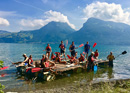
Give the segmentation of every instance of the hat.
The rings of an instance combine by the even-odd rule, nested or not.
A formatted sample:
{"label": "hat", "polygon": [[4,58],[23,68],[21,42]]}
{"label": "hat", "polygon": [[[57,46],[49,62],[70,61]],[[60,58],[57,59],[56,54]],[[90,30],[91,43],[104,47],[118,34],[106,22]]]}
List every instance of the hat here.
{"label": "hat", "polygon": [[92,52],[90,53],[94,55],[94,52]]}
{"label": "hat", "polygon": [[26,56],[25,52],[23,55],[24,56]]}

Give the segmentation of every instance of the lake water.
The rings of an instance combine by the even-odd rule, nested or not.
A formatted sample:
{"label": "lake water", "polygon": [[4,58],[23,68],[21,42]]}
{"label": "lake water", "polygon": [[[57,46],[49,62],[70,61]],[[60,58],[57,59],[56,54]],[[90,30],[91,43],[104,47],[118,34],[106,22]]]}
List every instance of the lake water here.
{"label": "lake water", "polygon": [[[104,59],[104,61],[111,50],[115,56],[119,55],[120,54],[125,50],[127,51],[127,54],[119,56],[119,57],[114,60],[114,68],[112,69],[112,73],[109,73],[109,70],[105,69],[98,69],[97,73],[94,73],[94,75],[91,80],[96,82],[97,81],[109,80],[118,79],[126,79],[130,78],[130,46],[109,45],[100,45],[96,44],[98,45],[93,49],[94,52],[97,48],[99,51],[99,59]],[[61,85],[65,84],[64,80],[65,82],[66,80],[66,84],[78,81],[85,82],[85,78],[91,78],[91,75],[87,73],[81,73],[73,75],[68,75],[70,76],[66,77],[53,81],[54,82],[36,83],[28,82],[23,79],[18,79],[18,77],[16,75],[16,70],[15,66],[11,66],[11,67],[5,70],[0,71],[0,83],[1,83],[6,86],[6,90],[9,90],[13,88],[16,89],[20,90],[23,86],[24,89],[21,90],[24,90],[32,89],[31,90],[39,89],[41,87],[37,87],[39,86],[42,86],[47,88],[58,85],[58,86]],[[41,56],[46,53],[42,51],[46,48],[46,44],[16,44],[4,43],[0,43],[0,60],[3,60],[5,66],[10,66],[11,64],[11,62],[23,61],[22,53],[26,53],[28,56],[31,55],[33,56],[33,60],[41,59]],[[61,50],[57,47],[60,45],[56,44],[50,44],[51,47],[53,52],[58,52]],[[78,55],[83,52],[83,47],[81,47],[76,50],[78,53]],[[69,49],[69,44],[66,49],[66,54],[69,54],[70,56]],[[93,45],[92,43],[91,47]],[[75,45],[78,46],[80,45]],[[31,85],[31,88],[30,87]]]}

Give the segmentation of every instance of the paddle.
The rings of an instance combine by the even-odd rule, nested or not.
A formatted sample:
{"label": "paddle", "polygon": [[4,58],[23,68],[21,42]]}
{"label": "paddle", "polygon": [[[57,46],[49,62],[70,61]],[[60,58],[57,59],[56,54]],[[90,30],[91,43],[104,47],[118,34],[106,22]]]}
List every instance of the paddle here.
{"label": "paddle", "polygon": [[68,55],[66,56],[70,59],[72,58]]}
{"label": "paddle", "polygon": [[94,42],[92,50],[97,44],[96,42],[95,44]]}
{"label": "paddle", "polygon": [[127,53],[127,51],[123,51],[123,52],[115,57],[116,58],[120,56],[121,55],[123,55]]}
{"label": "paddle", "polygon": [[0,68],[0,70],[4,70],[8,68],[9,68],[9,66],[5,66],[5,67]]}
{"label": "paddle", "polygon": [[81,45],[78,46],[80,47],[85,46],[83,45],[85,44],[81,44]]}
{"label": "paddle", "polygon": [[31,71],[32,73],[41,71],[42,69],[43,68],[35,67],[37,68],[32,68]]}

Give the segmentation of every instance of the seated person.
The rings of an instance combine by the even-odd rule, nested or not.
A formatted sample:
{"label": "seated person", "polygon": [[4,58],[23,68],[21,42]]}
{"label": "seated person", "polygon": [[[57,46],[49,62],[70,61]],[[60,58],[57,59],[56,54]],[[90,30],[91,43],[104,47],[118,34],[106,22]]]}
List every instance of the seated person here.
{"label": "seated person", "polygon": [[66,61],[62,61],[61,62],[62,58],[60,58],[60,54],[58,53],[56,54],[55,63],[57,62],[65,64],[68,63]]}
{"label": "seated person", "polygon": [[55,65],[55,63],[51,61],[49,61],[47,57],[46,57],[43,63],[44,72],[45,71],[51,70],[50,66],[51,67],[54,67]]}
{"label": "seated person", "polygon": [[76,66],[78,64],[78,60],[74,57],[76,56],[72,56],[70,60],[71,65],[73,62]]}
{"label": "seated person", "polygon": [[51,55],[51,60],[55,60],[56,57],[53,52]]}
{"label": "seated person", "polygon": [[77,54],[77,52],[75,52],[75,58],[78,59]]}
{"label": "seated person", "polygon": [[44,66],[44,61],[46,57],[43,53],[42,58],[40,64],[42,69]]}
{"label": "seated person", "polygon": [[28,61],[28,67],[35,67],[35,65],[33,65],[32,55],[30,55]]}
{"label": "seated person", "polygon": [[94,53],[94,58],[97,59],[98,59],[99,53],[97,49],[96,50]]}
{"label": "seated person", "polygon": [[78,57],[79,62],[86,60],[85,59],[85,58],[81,52],[79,59]]}

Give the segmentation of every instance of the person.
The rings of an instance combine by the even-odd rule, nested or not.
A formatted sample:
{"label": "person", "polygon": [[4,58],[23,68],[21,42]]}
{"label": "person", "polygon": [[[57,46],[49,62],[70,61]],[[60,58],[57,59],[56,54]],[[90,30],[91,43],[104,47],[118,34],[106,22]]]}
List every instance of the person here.
{"label": "person", "polygon": [[28,67],[35,67],[33,64],[32,55],[30,55],[28,61]]}
{"label": "person", "polygon": [[94,58],[97,59],[98,59],[99,53],[97,49],[96,50],[94,53]]}
{"label": "person", "polygon": [[112,52],[110,52],[110,53],[107,57],[107,58],[109,61],[109,67],[113,67],[113,61],[115,58]]}
{"label": "person", "polygon": [[79,63],[78,59],[75,58],[75,56],[72,56],[70,60],[71,65],[73,62],[75,66],[76,65]]}
{"label": "person", "polygon": [[59,53],[56,54],[55,63],[57,62],[65,64],[68,62],[65,61],[60,61],[63,59],[61,58]]}
{"label": "person", "polygon": [[75,58],[78,59],[77,54],[77,52],[75,52]]}
{"label": "person", "polygon": [[44,66],[44,61],[46,57],[43,53],[42,58],[40,64],[42,69]]}
{"label": "person", "polygon": [[60,52],[61,56],[63,54],[66,60],[65,49],[66,49],[64,43],[63,45],[63,41],[62,40],[60,46],[59,44]]}
{"label": "person", "polygon": [[84,50],[86,55],[86,60],[88,58],[88,54],[90,49],[91,49],[88,41],[87,42],[84,46]]}
{"label": "person", "polygon": [[69,48],[70,53],[71,51],[71,56],[73,56],[74,58],[75,54],[75,49],[79,47],[75,47],[74,41],[72,41],[72,43]]}
{"label": "person", "polygon": [[[16,67],[23,66],[25,65],[26,67],[28,64],[28,59],[29,59],[26,54],[23,54],[24,60],[25,61],[14,63],[11,64],[18,64]],[[19,63],[20,63],[21,64],[19,64]]]}
{"label": "person", "polygon": [[53,66],[54,68],[55,64],[55,63],[51,61],[50,62],[46,56],[43,63],[43,67],[41,68],[44,68],[43,71],[50,71],[54,72],[52,69]]}
{"label": "person", "polygon": [[45,50],[46,50],[46,55],[48,55],[48,60],[50,56],[50,54],[51,50],[52,52],[50,45],[51,44],[47,44],[47,46]]}
{"label": "person", "polygon": [[94,62],[95,60],[93,56],[94,56],[94,52],[92,52],[90,56],[88,58],[88,66],[87,66],[90,71],[92,70],[93,72],[94,68]]}
{"label": "person", "polygon": [[86,60],[85,59],[85,58],[81,52],[79,59],[78,57],[79,62]]}
{"label": "person", "polygon": [[51,60],[55,60],[56,57],[53,52],[51,55]]}

